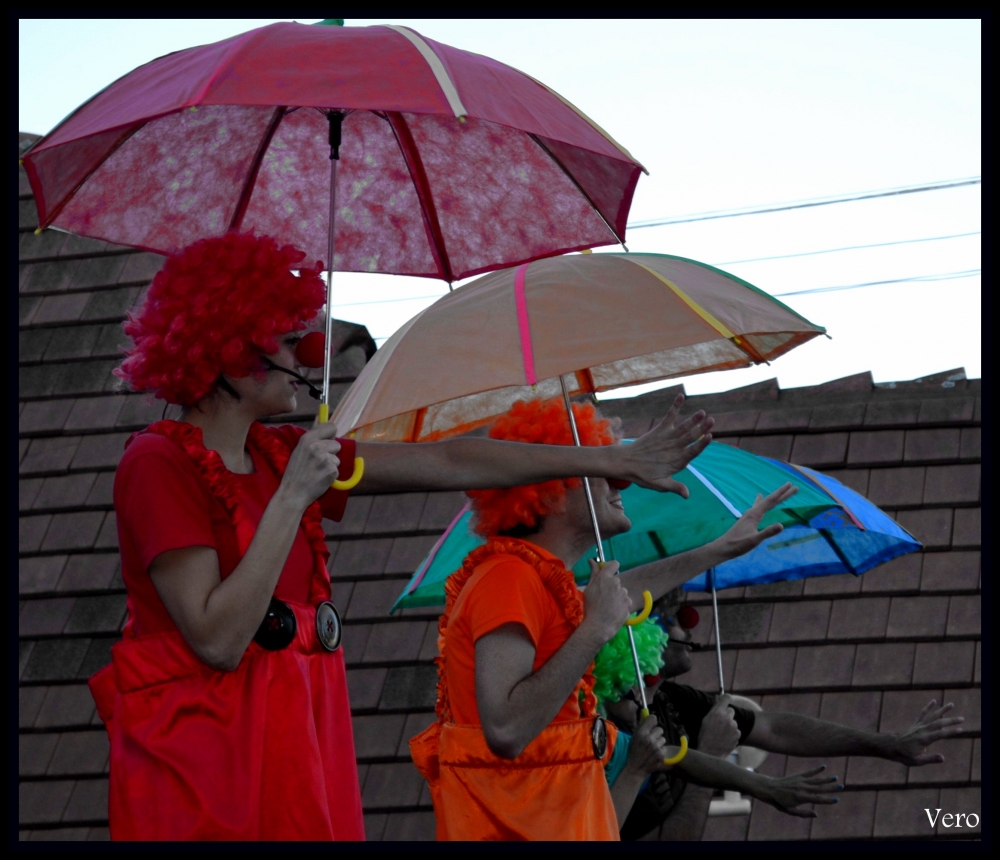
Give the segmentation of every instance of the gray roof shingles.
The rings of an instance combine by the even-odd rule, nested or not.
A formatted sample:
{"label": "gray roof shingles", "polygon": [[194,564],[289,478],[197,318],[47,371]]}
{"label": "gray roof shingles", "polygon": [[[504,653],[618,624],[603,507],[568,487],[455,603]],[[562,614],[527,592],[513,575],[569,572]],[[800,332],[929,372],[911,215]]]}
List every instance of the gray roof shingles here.
{"label": "gray roof shingles", "polygon": [[[899,558],[858,578],[849,575],[719,592],[724,671],[735,691],[758,698],[767,708],[794,710],[884,732],[906,727],[930,698],[947,698],[967,717],[963,735],[942,747],[947,763],[909,772],[902,765],[858,757],[830,762],[847,782],[841,802],[812,821],[787,817],[758,802],[748,817],[710,819],[706,840],[951,838],[971,833],[927,824],[924,807],[980,811],[980,677],[981,383],[953,370],[919,380],[876,386],[867,372],[812,388],[781,390],[774,380],[723,393],[689,398],[684,411],[706,408],[717,417],[715,436],[725,444],[823,469],[881,506],[926,544],[924,552]],[[19,424],[20,760],[19,816],[22,839],[106,839],[107,741],[84,681],[107,661],[125,614],[110,490],[127,435],[161,416],[164,408],[140,395],[119,394],[112,371],[122,342],[121,319],[139,300],[164,258],[52,231],[33,235],[37,215],[20,170]],[[409,760],[407,740],[431,722],[435,697],[436,607],[414,609],[390,619],[387,613],[407,578],[465,501],[459,492],[354,497],[341,524],[327,523],[335,598],[345,617],[344,643],[369,839],[433,839],[434,825],[428,793]],[[630,436],[643,433],[669,406],[679,387],[605,405]],[[341,394],[374,347],[356,326],[352,343],[336,360]],[[712,691],[717,685],[714,652],[694,653],[694,670],[682,680]],[[702,616],[695,639],[712,642],[711,606],[704,595],[691,594]],[[767,773],[793,772],[805,761],[772,755],[762,768]],[[307,409],[292,420],[310,421]]]}

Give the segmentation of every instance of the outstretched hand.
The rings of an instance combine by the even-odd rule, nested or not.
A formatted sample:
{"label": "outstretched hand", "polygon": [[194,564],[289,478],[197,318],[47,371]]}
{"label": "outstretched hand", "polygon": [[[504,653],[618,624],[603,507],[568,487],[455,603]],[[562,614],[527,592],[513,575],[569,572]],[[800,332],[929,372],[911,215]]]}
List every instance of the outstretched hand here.
{"label": "outstretched hand", "polygon": [[790,483],[787,483],[766,497],[758,495],[754,504],[732,527],[715,542],[725,561],[749,553],[767,539],[780,533],[784,529],[780,523],[772,524],[763,529],[759,528],[762,518],[769,512],[797,493],[797,488]]}
{"label": "outstretched hand", "polygon": [[843,785],[839,784],[836,776],[823,777],[818,775],[825,769],[825,765],[783,778],[770,778],[767,788],[761,793],[755,796],[785,813],[796,817],[813,818],[817,817],[817,813],[810,809],[799,809],[801,805],[806,803],[835,804],[839,800],[831,794],[843,790]]}
{"label": "outstretched hand", "polygon": [[938,753],[927,753],[927,747],[938,740],[958,734],[961,730],[959,726],[964,721],[964,717],[956,716],[949,717],[943,716],[954,707],[953,702],[938,707],[936,700],[931,700],[911,727],[896,736],[891,751],[891,758],[909,766],[919,766],[944,762],[944,756]]}
{"label": "outstretched hand", "polygon": [[687,499],[689,492],[686,486],[672,477],[686,467],[691,460],[701,453],[711,440],[710,430],[715,421],[701,410],[679,423],[677,419],[685,398],[679,394],[665,418],[631,445],[615,446],[621,458],[620,467],[614,476],[631,481],[644,488],[676,493]]}

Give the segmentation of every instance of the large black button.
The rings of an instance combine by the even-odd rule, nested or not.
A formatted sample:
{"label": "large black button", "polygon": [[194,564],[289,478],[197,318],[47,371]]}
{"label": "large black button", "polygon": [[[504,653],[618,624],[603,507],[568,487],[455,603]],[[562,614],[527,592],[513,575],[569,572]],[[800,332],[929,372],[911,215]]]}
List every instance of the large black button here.
{"label": "large black button", "polygon": [[290,607],[282,601],[272,598],[266,614],[253,639],[258,644],[267,650],[274,651],[284,649],[294,640],[297,629],[297,623],[294,613]]}

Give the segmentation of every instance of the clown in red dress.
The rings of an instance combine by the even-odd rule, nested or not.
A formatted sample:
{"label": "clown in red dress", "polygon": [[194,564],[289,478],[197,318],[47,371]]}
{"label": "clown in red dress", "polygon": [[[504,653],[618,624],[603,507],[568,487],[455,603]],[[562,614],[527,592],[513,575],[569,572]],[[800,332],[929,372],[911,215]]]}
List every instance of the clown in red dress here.
{"label": "clown in red dress", "polygon": [[[294,411],[299,383],[295,347],[325,303],[320,267],[303,267],[304,253],[267,237],[233,234],[196,243],[167,259],[138,314],[124,324],[133,343],[117,375],[134,391],[145,391],[182,408],[180,420],[155,423],[129,440],[116,475],[114,494],[129,619],[112,661],[89,682],[111,742],[109,816],[113,840],[361,840],[364,832],[338,615],[331,603],[322,518],[341,519],[348,494],[330,488],[331,480],[354,474],[355,443],[334,437],[329,423],[308,430],[263,425],[260,420]],[[701,414],[674,427],[679,401],[668,419],[628,448],[582,449],[465,438],[423,445],[358,443],[356,453],[366,461],[363,492],[511,487],[581,474],[623,478],[662,490],[693,455],[690,441],[706,434],[712,423]]]}

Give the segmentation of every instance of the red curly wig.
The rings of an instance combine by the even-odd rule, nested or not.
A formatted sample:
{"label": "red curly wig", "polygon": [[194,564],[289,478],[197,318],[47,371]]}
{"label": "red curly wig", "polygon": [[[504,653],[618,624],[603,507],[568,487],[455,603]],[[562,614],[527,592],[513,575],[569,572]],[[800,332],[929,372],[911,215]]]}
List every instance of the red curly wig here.
{"label": "red curly wig", "polygon": [[[510,488],[468,491],[475,516],[475,531],[485,537],[508,533],[519,527],[535,528],[543,517],[563,510],[567,489],[581,486],[580,478],[566,478]],[[495,439],[540,444],[574,445],[568,418],[563,401],[557,398],[549,400],[518,401],[490,426],[489,437]],[[581,443],[588,446],[611,445],[619,440],[610,420],[603,418],[592,404],[574,404],[573,409]]]}
{"label": "red curly wig", "polygon": [[127,357],[114,373],[136,391],[154,391],[156,396],[171,403],[192,406],[214,391],[220,376],[243,377],[261,368],[259,356],[278,350],[278,335],[305,328],[325,302],[325,285],[320,276],[322,262],[311,268],[298,268],[306,253],[290,245],[280,247],[272,237],[232,233],[220,237],[201,240],[170,256],[153,281],[145,301],[137,315],[129,314],[123,328],[134,344],[125,351]]}

